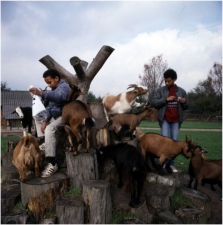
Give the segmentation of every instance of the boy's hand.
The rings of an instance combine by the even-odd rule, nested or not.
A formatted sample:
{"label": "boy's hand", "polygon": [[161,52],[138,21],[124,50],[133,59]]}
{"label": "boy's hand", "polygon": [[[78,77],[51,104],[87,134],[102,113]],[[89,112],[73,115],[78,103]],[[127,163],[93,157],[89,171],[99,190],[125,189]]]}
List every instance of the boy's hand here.
{"label": "boy's hand", "polygon": [[42,95],[42,91],[41,91],[38,89],[34,87],[30,88],[29,91],[35,95],[43,96]]}
{"label": "boy's hand", "polygon": [[44,133],[45,133],[45,129],[47,125],[47,122],[42,122],[41,128],[41,132]]}

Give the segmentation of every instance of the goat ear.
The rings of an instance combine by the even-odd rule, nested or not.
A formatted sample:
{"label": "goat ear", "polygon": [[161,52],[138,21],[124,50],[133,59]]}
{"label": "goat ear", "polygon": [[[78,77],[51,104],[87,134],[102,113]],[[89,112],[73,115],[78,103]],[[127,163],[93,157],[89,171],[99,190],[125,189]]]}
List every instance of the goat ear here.
{"label": "goat ear", "polygon": [[16,111],[14,111],[10,114],[12,114],[16,113]]}

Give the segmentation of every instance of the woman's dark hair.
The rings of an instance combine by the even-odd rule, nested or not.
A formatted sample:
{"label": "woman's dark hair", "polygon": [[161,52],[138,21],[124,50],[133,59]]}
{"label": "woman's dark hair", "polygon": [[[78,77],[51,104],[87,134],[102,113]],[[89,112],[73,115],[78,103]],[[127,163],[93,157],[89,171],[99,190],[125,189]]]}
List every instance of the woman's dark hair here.
{"label": "woman's dark hair", "polygon": [[172,69],[167,69],[164,73],[164,78],[166,78],[177,79],[177,73]]}
{"label": "woman's dark hair", "polygon": [[43,73],[43,78],[45,78],[49,76],[52,78],[56,78],[56,76],[60,78],[59,79],[61,78],[59,72],[57,70],[53,69],[50,69],[46,71]]}

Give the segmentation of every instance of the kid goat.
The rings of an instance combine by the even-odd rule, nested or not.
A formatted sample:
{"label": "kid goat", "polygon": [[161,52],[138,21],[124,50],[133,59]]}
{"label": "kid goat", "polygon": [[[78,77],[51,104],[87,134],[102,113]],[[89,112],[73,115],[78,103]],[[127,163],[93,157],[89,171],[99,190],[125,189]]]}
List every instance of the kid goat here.
{"label": "kid goat", "polygon": [[188,140],[187,135],[185,141],[176,141],[168,137],[153,133],[147,133],[141,137],[140,143],[141,149],[142,154],[146,160],[148,154],[154,167],[156,167],[155,165],[154,158],[159,158],[159,174],[163,175],[164,174],[163,170],[163,166],[166,160],[168,161],[166,168],[169,173],[173,173],[170,167],[170,160],[175,158],[176,157],[181,154],[187,158],[191,156],[192,152],[191,152],[194,147],[194,144],[190,141],[192,140]]}
{"label": "kid goat", "polygon": [[78,147],[77,147],[74,152],[74,156],[75,154],[76,156],[82,147],[82,137],[81,132],[84,132],[86,129],[86,152],[88,152],[90,145],[89,138],[90,140],[90,133],[91,129],[94,125],[94,119],[92,118],[92,114],[90,108],[83,102],[79,100],[74,100],[81,94],[83,94],[79,88],[74,85],[70,86],[71,90],[67,100],[68,104],[66,104],[63,108],[62,117],[62,121],[64,124],[64,128],[67,133],[68,133],[68,137],[70,144],[70,146],[69,151],[74,150],[74,147],[72,139],[72,132],[76,138],[78,143]]}
{"label": "kid goat", "polygon": [[17,168],[20,175],[21,182],[24,182],[26,178],[26,172],[30,171],[31,170],[35,170],[35,176],[38,177],[40,176],[41,156],[40,150],[36,139],[29,134],[27,134],[27,135],[20,139],[19,143],[16,146],[13,153],[13,158],[12,162],[16,167]]}
{"label": "kid goat", "polygon": [[190,180],[187,188],[191,188],[191,184],[195,178],[194,189],[197,190],[198,183],[199,185],[203,181],[207,182],[207,181],[212,184],[218,184],[221,189],[222,187],[222,169],[221,160],[217,160],[217,164],[214,160],[207,159],[207,158],[202,156],[202,154],[207,152],[208,151],[204,149],[200,146],[196,146],[192,154],[188,170],[190,176]]}
{"label": "kid goat", "polygon": [[136,98],[139,96],[146,94],[148,90],[147,88],[141,85],[130,84],[128,88],[134,88],[133,90],[126,93],[122,93],[116,96],[107,94],[107,95],[103,97],[103,101],[102,102],[104,107],[104,111],[107,121],[109,122],[108,114],[115,114],[128,113],[131,109],[133,107],[139,107],[143,105],[141,104],[136,102]]}
{"label": "kid goat", "polygon": [[23,136],[27,135],[26,134],[26,127],[28,127],[28,133],[32,134],[31,131],[31,129],[33,121],[32,112],[32,108],[30,107],[22,107],[20,106],[16,108],[11,114],[17,113],[20,118],[23,128]]}
{"label": "kid goat", "polygon": [[117,186],[120,188],[124,185],[123,184],[122,174],[124,174],[124,179],[125,183],[130,184],[131,198],[130,203],[129,201],[129,206],[133,207],[139,204],[140,202],[140,197],[144,183],[146,179],[146,172],[145,163],[144,159],[142,155],[137,149],[137,148],[132,145],[130,145],[126,143],[120,143],[116,145],[109,145],[98,149],[97,153],[99,164],[103,162],[105,160],[109,158],[113,159],[118,171],[119,177],[119,182]]}

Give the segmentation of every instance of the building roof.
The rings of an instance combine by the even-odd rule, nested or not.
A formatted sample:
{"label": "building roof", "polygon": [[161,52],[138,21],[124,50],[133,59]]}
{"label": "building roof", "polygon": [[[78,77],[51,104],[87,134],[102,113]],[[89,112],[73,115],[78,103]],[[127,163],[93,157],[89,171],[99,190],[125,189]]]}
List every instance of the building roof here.
{"label": "building roof", "polygon": [[32,96],[31,96],[29,91],[1,91],[1,99],[2,113],[2,117],[6,119],[19,119],[19,115],[18,117],[17,113],[13,114],[11,114],[15,109],[15,108],[19,106],[24,107],[28,107],[26,106],[32,107]]}

